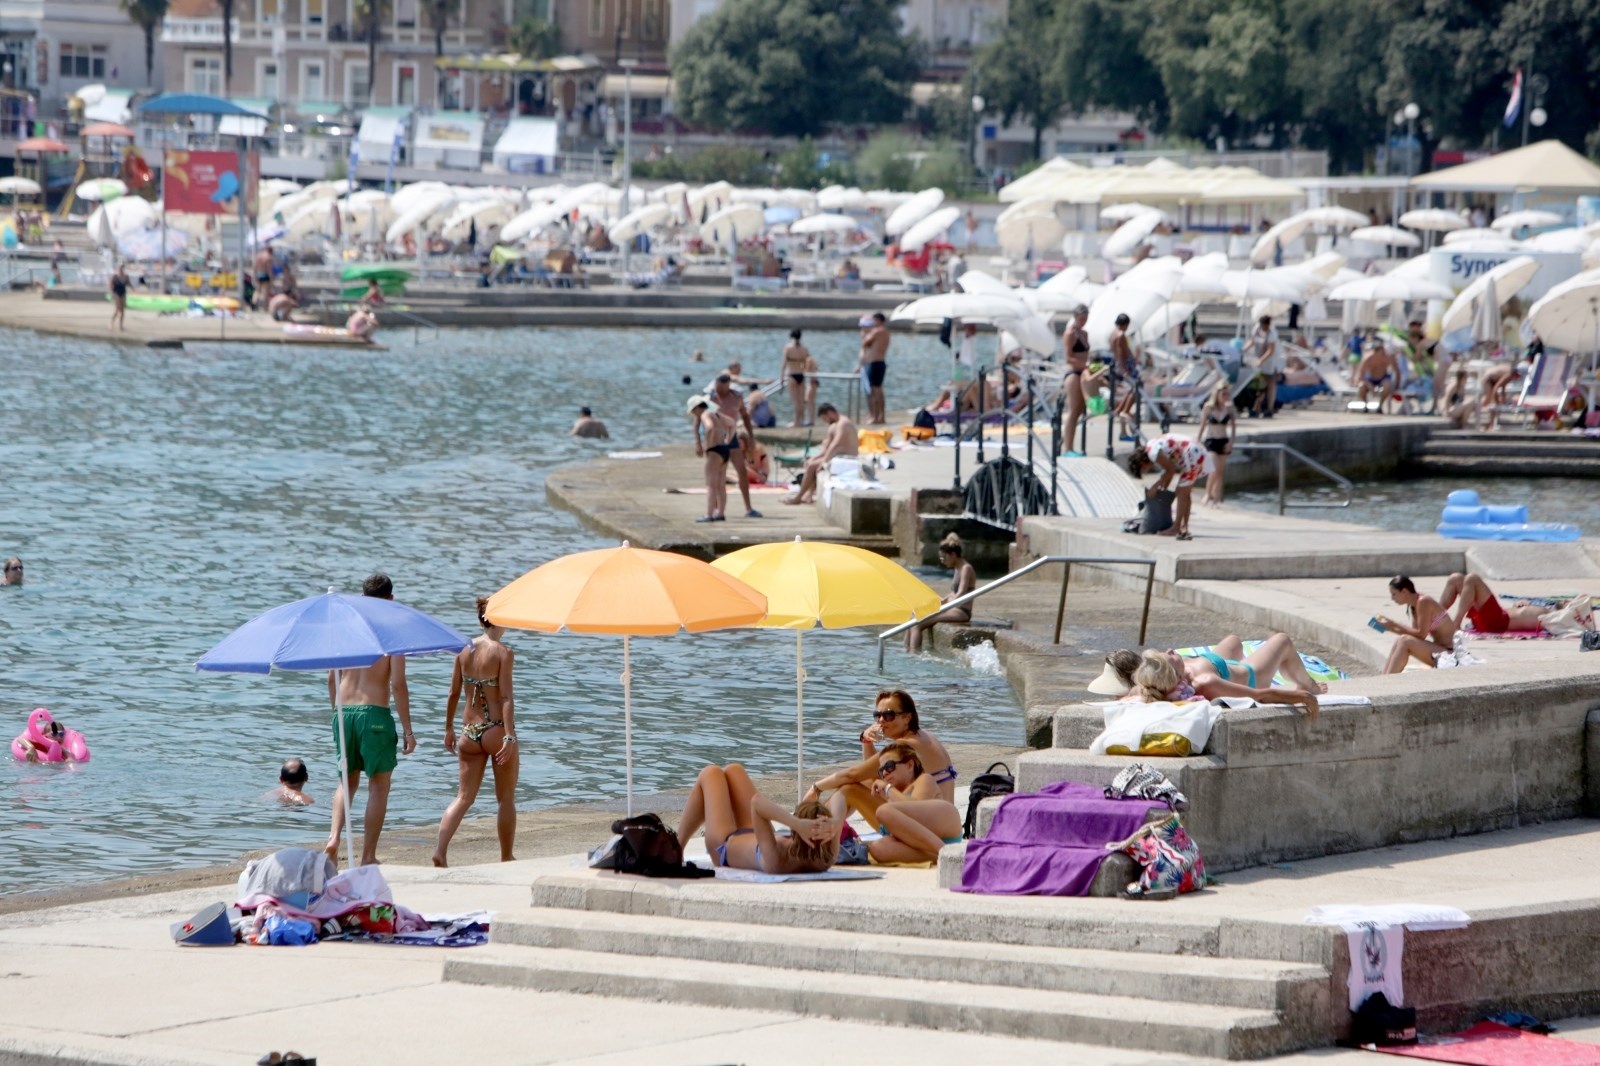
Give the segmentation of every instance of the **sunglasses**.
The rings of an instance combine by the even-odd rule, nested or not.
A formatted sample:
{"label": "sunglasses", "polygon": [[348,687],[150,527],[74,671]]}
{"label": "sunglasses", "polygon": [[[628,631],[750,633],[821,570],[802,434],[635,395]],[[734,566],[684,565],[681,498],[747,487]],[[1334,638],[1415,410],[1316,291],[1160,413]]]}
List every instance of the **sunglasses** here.
{"label": "sunglasses", "polygon": [[910,712],[898,710],[876,710],[873,716],[875,720],[882,721],[890,721],[899,716]]}
{"label": "sunglasses", "polygon": [[889,776],[901,765],[905,764],[905,761],[890,759],[879,765],[878,776],[881,779]]}
{"label": "sunglasses", "polygon": [[15,565],[4,566],[4,572],[22,572],[24,569],[23,565],[19,564]]}

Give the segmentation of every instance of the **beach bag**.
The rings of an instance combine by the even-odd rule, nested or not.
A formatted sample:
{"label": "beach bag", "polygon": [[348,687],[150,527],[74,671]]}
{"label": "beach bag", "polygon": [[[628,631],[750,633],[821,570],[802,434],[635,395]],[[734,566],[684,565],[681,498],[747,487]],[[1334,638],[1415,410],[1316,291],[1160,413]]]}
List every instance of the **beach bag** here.
{"label": "beach bag", "polygon": [[[983,799],[993,796],[1001,796],[1013,794],[1015,790],[1014,778],[1008,766],[1002,762],[997,762],[990,765],[986,772],[977,776],[972,782],[969,788],[969,801],[963,829],[963,837],[970,840],[975,837],[979,805]],[[1005,772],[995,773],[997,767]]]}
{"label": "beach bag", "polygon": [[937,427],[937,423],[933,416],[924,408],[917,410],[913,422],[914,427],[930,430],[935,430]]}
{"label": "beach bag", "polygon": [[668,828],[655,813],[647,813],[613,822],[611,829],[619,838],[613,856],[613,869],[617,872],[653,877],[695,877],[714,876],[714,872],[685,864],[680,842],[674,832]]}
{"label": "beach bag", "polygon": [[1375,992],[1366,999],[1352,1015],[1351,1042],[1356,1045],[1394,1046],[1417,1044],[1415,1008],[1392,1006],[1383,992]]}
{"label": "beach bag", "polygon": [[1175,490],[1157,490],[1147,496],[1143,510],[1139,532],[1143,534],[1158,534],[1173,526],[1173,507],[1176,496]]}
{"label": "beach bag", "polygon": [[1140,864],[1142,871],[1138,882],[1128,886],[1125,894],[1130,898],[1169,898],[1173,895],[1195,891],[1206,886],[1206,877],[1203,859],[1198,849],[1183,827],[1180,816],[1175,813],[1162,821],[1144,825],[1125,841],[1106,845],[1107,851],[1123,851]]}
{"label": "beach bag", "polygon": [[1600,650],[1600,631],[1588,631],[1581,634],[1580,641],[1580,651],[1595,651]]}
{"label": "beach bag", "polygon": [[1573,598],[1561,608],[1540,615],[1540,623],[1545,630],[1557,636],[1562,636],[1594,631],[1595,623],[1591,595],[1585,594]]}

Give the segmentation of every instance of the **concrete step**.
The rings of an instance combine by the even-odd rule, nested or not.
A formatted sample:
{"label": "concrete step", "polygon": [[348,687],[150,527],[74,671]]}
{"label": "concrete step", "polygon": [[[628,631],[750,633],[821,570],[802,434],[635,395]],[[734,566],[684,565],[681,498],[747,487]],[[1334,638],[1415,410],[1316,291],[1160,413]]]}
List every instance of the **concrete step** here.
{"label": "concrete step", "polygon": [[494,944],[445,961],[444,980],[543,991],[576,992],[744,1009],[776,1011],[949,1031],[965,1031],[1237,1059],[1262,1057],[1307,1045],[1308,1034],[1270,1010],[1169,1002],[1141,998],[947,982],[856,973],[829,973],[823,980],[814,972],[693,959],[609,955],[593,952]]}
{"label": "concrete step", "polygon": [[532,885],[533,906],[681,919],[946,940],[1175,955],[1216,956],[1221,935],[1220,921],[1210,916],[1190,917],[1173,909],[1145,908],[1110,900],[1057,899],[941,894],[918,898],[915,908],[893,904],[880,892],[854,892],[843,884],[825,884],[826,892],[730,893],[722,882],[650,883],[621,876],[540,876]]}
{"label": "concrete step", "polygon": [[1442,430],[1432,433],[1427,440],[1429,446],[1439,443],[1479,443],[1501,445],[1532,444],[1558,446],[1565,445],[1594,448],[1600,447],[1594,439],[1574,434],[1545,431],[1520,431],[1513,429],[1492,431]]}
{"label": "concrete step", "polygon": [[1600,458],[1571,458],[1560,455],[1533,457],[1469,457],[1436,455],[1426,452],[1405,461],[1405,472],[1414,475],[1430,475],[1472,477],[1549,477],[1600,478]]}
{"label": "concrete step", "polygon": [[639,916],[534,908],[526,912],[496,916],[492,937],[494,944],[630,955],[645,955],[798,970],[834,972],[1103,995],[1111,995],[1291,1012],[1304,1011],[1319,985],[1325,988],[1329,972],[1318,966],[1277,961],[1186,956],[1163,956],[1092,949],[1071,949],[983,943],[703,921],[667,920]]}
{"label": "concrete step", "polygon": [[1600,459],[1600,441],[1590,438],[1577,438],[1560,434],[1548,434],[1537,440],[1519,439],[1513,440],[1480,439],[1430,440],[1421,452],[1421,456],[1445,458],[1456,457]]}

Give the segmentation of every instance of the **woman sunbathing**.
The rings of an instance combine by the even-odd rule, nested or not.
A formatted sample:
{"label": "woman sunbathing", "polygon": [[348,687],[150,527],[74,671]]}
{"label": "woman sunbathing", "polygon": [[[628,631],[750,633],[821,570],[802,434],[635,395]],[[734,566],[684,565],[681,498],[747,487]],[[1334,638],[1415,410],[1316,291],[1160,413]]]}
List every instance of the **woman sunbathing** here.
{"label": "woman sunbathing", "polygon": [[932,734],[921,729],[915,702],[904,690],[883,690],[878,694],[873,724],[858,735],[862,748],[862,761],[850,768],[828,775],[814,784],[805,796],[806,800],[818,800],[825,790],[840,789],[851,807],[866,816],[875,806],[867,802],[870,796],[867,786],[876,780],[879,769],[879,754],[875,746],[882,741],[905,742],[916,752],[922,765],[933,768],[928,771],[944,800],[954,803],[956,773],[947,749]]}
{"label": "woman sunbathing", "polygon": [[[1258,665],[1254,662],[1267,647],[1266,643],[1246,660],[1225,658],[1220,653],[1231,650],[1225,640],[1204,658],[1183,658],[1174,651],[1145,650],[1133,677],[1134,687],[1128,698],[1146,702],[1163,702],[1200,697],[1210,700],[1232,697],[1254,699],[1257,703],[1303,705],[1313,721],[1320,711],[1316,695],[1327,687],[1311,681],[1295,653],[1295,671],[1286,666]],[[1301,683],[1300,687],[1279,688],[1271,686],[1271,676],[1280,668]],[[1267,683],[1258,687],[1259,680]]]}
{"label": "woman sunbathing", "polygon": [[1452,617],[1455,626],[1460,627],[1464,618],[1470,620],[1477,633],[1536,632],[1543,628],[1541,616],[1553,609],[1548,606],[1523,601],[1504,606],[1482,578],[1475,574],[1452,573],[1448,578],[1438,603],[1446,611],[1456,608]]}
{"label": "woman sunbathing", "polygon": [[[815,873],[829,869],[837,856],[842,820],[813,799],[798,804],[792,813],[757,792],[743,766],[734,762],[726,767],[708,766],[701,770],[691,790],[676,834],[684,845],[704,825],[706,846],[716,866],[756,870],[772,874]],[[779,837],[772,826],[774,822],[790,828],[792,835]]]}
{"label": "woman sunbathing", "polygon": [[1414,658],[1430,667],[1436,667],[1439,655],[1452,651],[1457,628],[1446,609],[1435,599],[1418,593],[1412,580],[1401,574],[1389,582],[1391,601],[1407,606],[1410,624],[1406,625],[1379,615],[1375,620],[1386,631],[1397,635],[1383,672],[1389,674],[1401,672],[1409,659]]}
{"label": "woman sunbathing", "polygon": [[[912,745],[900,742],[888,745],[878,756],[876,778],[870,785],[863,806],[855,808],[883,835],[867,844],[869,856],[878,863],[915,863],[936,861],[942,846],[962,841],[962,818],[954,804],[942,798],[939,787],[925,770]],[[841,823],[848,816],[847,805],[854,806],[841,788],[830,800],[829,813]]]}

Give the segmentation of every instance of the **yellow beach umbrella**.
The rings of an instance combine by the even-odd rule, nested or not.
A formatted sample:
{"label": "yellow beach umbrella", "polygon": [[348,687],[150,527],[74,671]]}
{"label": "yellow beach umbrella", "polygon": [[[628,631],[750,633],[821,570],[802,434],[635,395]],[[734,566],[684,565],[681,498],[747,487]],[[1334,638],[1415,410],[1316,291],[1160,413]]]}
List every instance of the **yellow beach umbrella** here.
{"label": "yellow beach umbrella", "polygon": [[710,565],[738,579],[766,597],[767,613],[760,626],[796,630],[797,790],[804,794],[803,717],[803,631],[818,626],[831,629],[868,625],[893,625],[937,614],[942,605],[939,595],[901,565],[874,553],[854,546],[818,541],[806,542],[797,537],[794,541],[752,545],[716,560]]}
{"label": "yellow beach umbrella", "polygon": [[632,771],[630,637],[669,635],[680,631],[699,632],[756,624],[767,614],[766,597],[728,574],[685,555],[632,547],[625,541],[620,547],[576,553],[544,563],[490,596],[484,616],[495,625],[550,633],[565,632],[622,636],[628,816],[632,817],[633,779]]}

